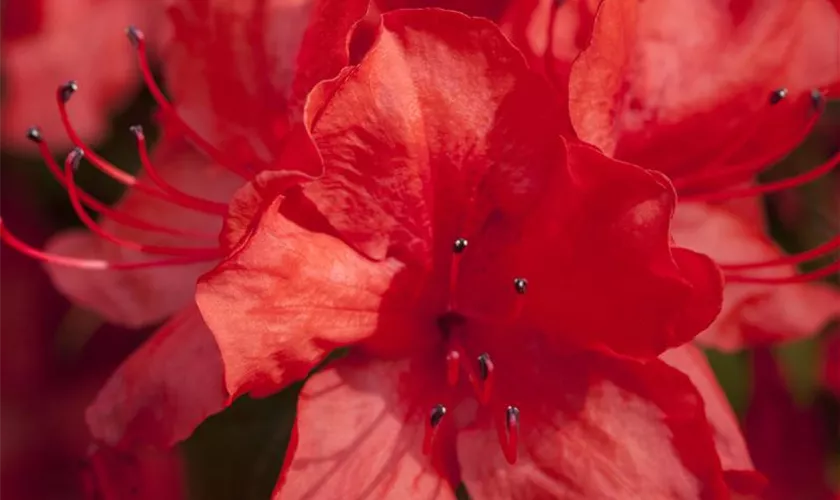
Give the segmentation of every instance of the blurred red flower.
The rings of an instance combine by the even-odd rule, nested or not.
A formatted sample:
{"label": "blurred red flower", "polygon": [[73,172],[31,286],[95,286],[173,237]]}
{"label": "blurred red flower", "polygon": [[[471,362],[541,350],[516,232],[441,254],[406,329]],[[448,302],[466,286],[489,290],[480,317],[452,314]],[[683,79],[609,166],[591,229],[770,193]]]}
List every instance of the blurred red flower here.
{"label": "blurred red flower", "polygon": [[700,395],[685,376],[655,358],[667,348],[684,344],[709,324],[719,309],[721,284],[717,268],[706,257],[668,244],[674,195],[664,177],[606,157],[587,145],[562,140],[563,124],[546,86],[528,70],[518,52],[491,23],[444,11],[398,11],[382,15],[383,24],[362,61],[316,87],[306,103],[305,122],[323,160],[323,176],[291,190],[284,175],[265,171],[235,196],[223,234],[230,256],[198,282],[197,304],[220,347],[228,393],[266,396],[304,377],[334,349],[353,345],[352,353],[308,379],[301,394],[293,440],[275,498],[355,496],[452,498],[461,479],[477,498],[699,497],[726,498],[728,491]]}
{"label": "blurred red flower", "polygon": [[[301,120],[302,103],[314,83],[338,73],[355,49],[364,50],[365,39],[347,40],[349,29],[365,13],[367,2],[337,2],[332,0],[259,2],[178,0],[171,2],[167,11],[172,38],[161,44],[163,68],[173,100],[170,104],[150,75],[145,35],[134,27],[128,30],[146,82],[158,102],[166,136],[150,156],[142,130],[134,127],[144,171],[136,177],[118,169],[86,145],[75,128],[75,101],[85,93],[71,80],[54,92],[64,128],[76,147],[62,168],[53,161],[44,128],[31,128],[29,134],[57,179],[67,187],[75,210],[89,231],[73,230],[55,237],[44,253],[27,246],[3,225],[1,234],[5,243],[46,262],[57,287],[73,301],[95,311],[111,322],[135,327],[152,324],[176,314],[113,375],[87,413],[94,437],[110,446],[153,445],[168,446],[188,436],[200,421],[223,408],[228,399],[222,383],[218,349],[192,304],[196,280],[221,256],[218,235],[231,193],[262,170],[272,170],[286,151],[288,129]],[[130,189],[118,205],[111,209],[91,197],[75,184],[74,170],[82,158]],[[99,211],[102,217],[98,223],[85,214],[84,205]],[[195,383],[184,384],[187,372],[199,377]]]}
{"label": "blurred red flower", "polygon": [[766,233],[764,218],[755,195],[780,191],[808,182],[834,168],[840,160],[840,152],[804,175],[759,186],[744,184],[797,146],[812,128],[840,80],[840,14],[829,0],[774,0],[722,2],[683,0],[571,0],[564,2],[526,0],[514,2],[501,23],[523,50],[534,68],[542,69],[554,83],[561,97],[568,98],[571,121],[579,137],[615,157],[669,175],[681,196],[673,232],[677,243],[709,255],[721,264],[727,279],[723,314],[699,339],[703,344],[726,350],[814,334],[827,320],[840,314],[840,296],[835,288],[805,283],[840,271],[837,259],[815,273],[797,274],[795,265],[834,253],[840,246],[840,235],[806,253],[786,257]]}
{"label": "blurred red flower", "polygon": [[76,77],[86,91],[75,104],[74,121],[79,135],[86,141],[99,142],[107,131],[110,113],[128,104],[139,87],[141,80],[129,47],[123,41],[122,28],[133,22],[155,33],[162,8],[159,1],[141,0],[84,0],[69,2],[65,0],[9,0],[2,3],[2,52],[3,92],[1,129],[4,148],[25,151],[34,151],[24,132],[27,127],[37,123],[47,135],[56,138],[55,145],[61,149],[68,149],[72,143],[61,133],[62,123],[53,103],[48,98],[57,83]]}

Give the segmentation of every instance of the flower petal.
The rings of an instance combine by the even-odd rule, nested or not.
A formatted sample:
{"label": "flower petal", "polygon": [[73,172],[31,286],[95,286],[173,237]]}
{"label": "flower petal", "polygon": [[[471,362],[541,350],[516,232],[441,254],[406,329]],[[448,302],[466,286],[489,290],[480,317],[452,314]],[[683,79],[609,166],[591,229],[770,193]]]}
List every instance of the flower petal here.
{"label": "flower petal", "polygon": [[539,181],[540,173],[556,154],[555,141],[561,130],[550,93],[544,83],[528,71],[520,54],[488,20],[470,18],[454,12],[432,10],[398,11],[383,14],[379,37],[358,66],[345,71],[339,79],[319,85],[312,95],[327,96],[322,107],[306,109],[313,136],[325,161],[325,178],[306,187],[304,191],[346,241],[374,259],[381,259],[390,252],[431,269],[434,259],[446,259],[459,227],[464,225],[472,191],[490,168],[503,172],[511,186],[498,181],[499,196],[514,197]]}
{"label": "flower petal", "polygon": [[348,60],[347,39],[351,26],[366,13],[368,1],[310,0],[214,0],[210,2],[191,0],[174,0],[168,12],[173,31],[173,42],[167,45],[164,68],[169,88],[180,113],[190,127],[227,154],[236,155],[239,163],[263,162],[270,164],[279,156],[283,146],[282,139],[291,124],[300,120],[300,107],[305,96],[318,81],[335,76]]}
{"label": "flower petal", "polygon": [[[684,375],[658,361],[636,364],[595,357],[559,358],[552,363],[542,363],[539,372],[517,371],[517,379],[501,389],[507,398],[504,404],[515,404],[521,411],[518,461],[513,465],[506,464],[500,451],[496,432],[485,427],[460,432],[458,436],[458,455],[463,479],[471,496],[484,499],[563,499],[664,498],[672,499],[729,498],[700,397]],[[493,356],[497,367],[505,358]]]}
{"label": "flower petal", "polygon": [[[780,149],[803,130],[813,115],[810,90],[840,81],[840,44],[823,42],[840,36],[840,13],[826,0],[766,0],[734,4],[711,1],[677,0],[620,0],[603,3],[596,17],[591,44],[573,65],[570,84],[570,106],[572,121],[581,138],[622,159],[667,173],[675,178],[693,171],[713,172],[732,180],[733,171],[748,179],[752,172],[728,167],[747,160],[788,153]],[[782,105],[772,106],[767,102],[771,91],[785,87],[789,96]],[[767,161],[755,162],[754,172],[766,166]],[[719,156],[726,151],[732,151],[725,159]]]}
{"label": "flower petal", "polygon": [[442,465],[433,466],[433,460],[422,454],[425,423],[431,406],[415,406],[416,401],[422,400],[417,388],[406,382],[417,377],[409,361],[376,361],[357,357],[338,361],[327,369],[314,375],[306,382],[299,401],[294,443],[289,450],[283,472],[274,494],[274,500],[308,498],[427,499],[432,500],[455,499],[454,486],[447,478],[453,473]]}
{"label": "flower petal", "polygon": [[221,360],[218,348],[194,305],[190,306],[168,322],[126,360],[110,378],[86,413],[86,420],[94,438],[110,446],[133,448],[149,446],[168,447],[186,438],[207,417],[223,409],[228,399],[224,388]]}
{"label": "flower petal", "polygon": [[[816,334],[831,318],[840,317],[840,294],[831,286],[816,284],[799,284],[775,285],[740,283],[727,283],[724,290],[724,304],[722,313],[709,328],[697,338],[703,343],[719,349],[733,350],[752,345],[799,338]],[[768,261],[784,255],[764,232],[763,221],[755,217],[754,212],[743,205],[732,211],[728,206],[693,203],[680,203],[674,219],[673,236],[678,244],[709,255],[721,264],[733,264]],[[764,277],[781,277],[794,275],[796,271],[792,265],[782,265],[738,272],[746,275]]]}
{"label": "flower petal", "polygon": [[[127,271],[92,271],[51,265],[47,268],[57,288],[77,304],[95,311],[110,322],[134,327],[155,323],[169,316],[192,302],[197,277],[211,267],[212,263],[199,263],[181,266],[170,266]],[[181,236],[138,229],[106,218],[100,222],[105,230],[123,239],[150,245],[182,247],[214,247],[219,244],[215,238],[221,227],[221,217],[190,210],[152,197],[136,190],[129,190],[115,208],[136,218],[180,230],[207,233],[205,240],[188,235]],[[243,181],[226,170],[209,162],[183,143],[165,143],[156,150],[153,160],[162,177],[174,186],[193,195],[226,203]],[[85,231],[71,230],[56,236],[47,246],[47,250],[57,254],[90,259],[101,259],[118,262],[131,262],[160,258],[117,246]],[[143,182],[150,182],[142,173],[138,178]]]}
{"label": "flower petal", "polygon": [[[706,256],[671,247],[669,229],[675,194],[666,179],[635,166],[612,160],[589,146],[568,143],[566,168],[557,167],[553,176],[542,181],[541,190],[531,194],[533,207],[518,218],[505,218],[496,214],[473,239],[460,265],[459,284],[464,293],[458,295],[459,305],[503,322],[517,320],[515,301],[521,302],[521,321],[551,337],[562,350],[569,344],[637,357],[655,357],[669,347],[683,344],[705,329],[719,311],[722,285],[719,270]],[[518,277],[528,279],[528,292],[517,299],[512,282]]]}
{"label": "flower petal", "polygon": [[[691,344],[686,345],[667,351],[660,356],[662,360],[687,375],[699,392],[704,403],[706,417],[713,430],[717,452],[731,488],[742,493],[750,493],[738,487],[744,486],[744,480],[749,480],[748,488],[762,485],[764,481],[760,474],[756,473],[738,422],[703,353]],[[729,481],[729,477],[735,475],[737,481]]]}
{"label": "flower petal", "polygon": [[[267,395],[304,376],[333,349],[382,336],[386,342],[409,345],[411,338],[430,339],[421,325],[411,313],[416,281],[403,278],[403,265],[393,259],[377,262],[367,259],[338,239],[328,234],[312,231],[281,215],[287,209],[281,203],[294,204],[296,198],[278,198],[265,209],[251,234],[226,260],[199,281],[196,301],[219,346],[224,364],[227,389],[233,397],[249,392],[256,396]],[[300,214],[302,209],[290,208],[288,212]]]}

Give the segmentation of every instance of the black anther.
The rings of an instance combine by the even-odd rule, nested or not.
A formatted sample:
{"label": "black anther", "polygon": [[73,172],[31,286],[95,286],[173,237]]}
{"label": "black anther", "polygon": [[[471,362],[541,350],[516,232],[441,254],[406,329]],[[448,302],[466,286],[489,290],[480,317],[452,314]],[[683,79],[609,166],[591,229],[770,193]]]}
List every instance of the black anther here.
{"label": "black anther", "polygon": [[769,104],[773,105],[777,104],[787,97],[789,91],[785,88],[780,88],[775,90],[770,94],[769,99]]}
{"label": "black anther", "polygon": [[453,251],[456,253],[461,253],[466,249],[468,245],[468,241],[464,238],[460,238],[456,239],[453,245]]}
{"label": "black anther", "polygon": [[447,411],[445,406],[441,404],[436,404],[432,409],[430,413],[430,424],[432,428],[436,428],[440,423]]}
{"label": "black anther", "polygon": [[521,278],[515,278],[514,281],[514,285],[515,291],[519,294],[523,294],[527,293],[528,283],[527,279]]}
{"label": "black anther", "polygon": [[40,128],[36,126],[32,126],[27,131],[27,138],[32,141],[36,143],[40,143],[42,141],[42,137]]}
{"label": "black anther", "polygon": [[78,89],[77,81],[71,80],[59,87],[59,91],[62,101],[66,103]]}

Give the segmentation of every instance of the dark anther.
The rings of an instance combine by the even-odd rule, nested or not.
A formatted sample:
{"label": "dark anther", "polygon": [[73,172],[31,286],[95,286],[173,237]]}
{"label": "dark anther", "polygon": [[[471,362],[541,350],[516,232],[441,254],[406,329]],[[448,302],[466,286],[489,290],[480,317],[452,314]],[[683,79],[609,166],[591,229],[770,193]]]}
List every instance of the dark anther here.
{"label": "dark anther", "polygon": [[81,161],[84,156],[84,153],[82,149],[76,146],[68,155],[68,159],[71,167],[73,171],[77,171],[79,167]]}
{"label": "dark anther", "polygon": [[75,80],[71,80],[59,87],[59,91],[61,96],[62,101],[66,103],[78,89],[78,86]]}
{"label": "dark anther", "polygon": [[144,134],[143,129],[141,125],[134,125],[129,127],[129,129],[136,137],[141,138],[145,135]]}
{"label": "dark anther", "polygon": [[140,42],[143,36],[142,32],[133,26],[126,27],[126,34],[128,38],[131,43],[135,48],[139,47]]}
{"label": "dark anther", "polygon": [[441,404],[436,404],[432,409],[430,413],[430,426],[435,429],[440,423],[442,419],[445,415],[447,410],[445,406]]}
{"label": "dark anther", "polygon": [[519,409],[515,406],[508,406],[506,410],[506,422],[507,430],[510,431],[512,427],[518,428],[519,424],[520,413]]}
{"label": "dark anther", "polygon": [[42,137],[40,129],[36,126],[32,126],[27,131],[27,138],[32,141],[36,143],[40,143],[42,141]]}
{"label": "dark anther", "polygon": [[489,377],[489,363],[491,363],[490,357],[488,353],[484,353],[477,357],[479,372],[479,376],[483,382]]}
{"label": "dark anther", "polygon": [[812,89],[810,93],[811,102],[814,109],[817,110],[821,109],[824,102],[824,96],[822,92],[818,89]]}
{"label": "dark anther", "polygon": [[466,249],[468,245],[468,241],[464,238],[460,238],[456,239],[453,245],[453,251],[456,253],[461,253]]}
{"label": "dark anther", "polygon": [[769,102],[772,106],[773,105],[777,104],[787,97],[789,91],[785,88],[779,88],[770,93]]}
{"label": "dark anther", "polygon": [[526,294],[528,286],[528,281],[523,278],[518,278],[514,279],[514,288],[518,294]]}

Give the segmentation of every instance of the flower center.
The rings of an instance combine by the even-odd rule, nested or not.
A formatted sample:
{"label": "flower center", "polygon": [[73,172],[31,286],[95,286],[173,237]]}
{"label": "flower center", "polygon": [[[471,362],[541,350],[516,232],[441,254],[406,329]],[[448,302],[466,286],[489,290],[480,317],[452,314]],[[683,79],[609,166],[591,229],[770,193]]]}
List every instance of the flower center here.
{"label": "flower center", "polygon": [[[454,241],[450,272],[450,298],[447,310],[437,318],[438,329],[444,338],[446,363],[446,380],[451,389],[447,399],[456,399],[455,393],[463,372],[480,406],[493,412],[499,440],[506,460],[511,464],[516,463],[520,420],[520,410],[515,406],[494,400],[493,388],[498,369],[488,352],[471,353],[465,348],[466,324],[479,318],[458,311],[454,292],[456,288],[461,258],[468,246],[468,239],[459,238]],[[423,447],[423,452],[429,455],[439,428],[446,423],[447,406],[444,402],[432,406],[426,426]],[[520,297],[527,293],[528,281],[523,278],[513,278],[513,290]],[[517,318],[521,309],[521,300],[517,300],[512,313],[507,318],[503,318],[503,323],[509,323]]]}

